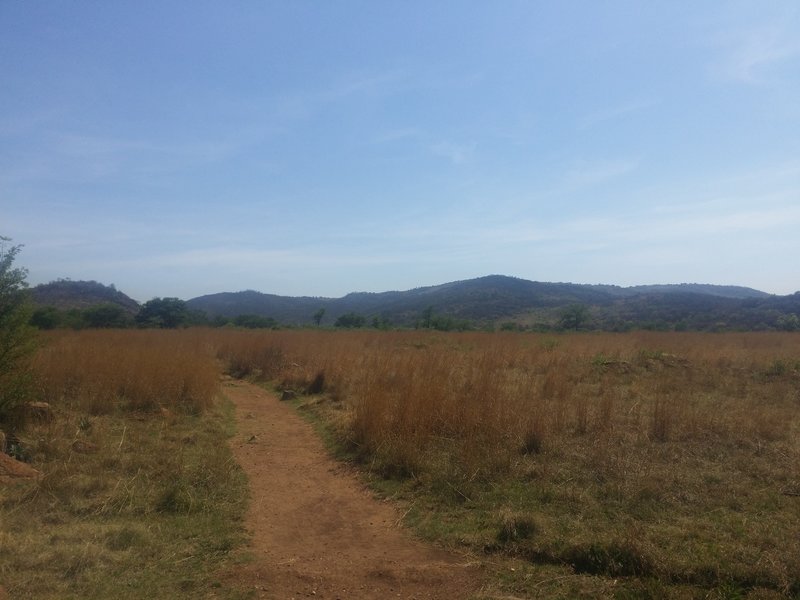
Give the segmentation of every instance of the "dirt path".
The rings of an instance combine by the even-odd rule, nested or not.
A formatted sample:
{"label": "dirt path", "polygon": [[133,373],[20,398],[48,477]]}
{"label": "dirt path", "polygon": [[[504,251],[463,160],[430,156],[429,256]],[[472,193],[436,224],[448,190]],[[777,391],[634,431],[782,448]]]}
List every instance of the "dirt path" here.
{"label": "dirt path", "polygon": [[309,597],[340,600],[397,598],[410,599],[467,599],[479,589],[478,567],[467,563],[466,558],[450,554],[414,539],[398,525],[400,516],[394,506],[374,498],[348,469],[329,457],[322,443],[311,427],[288,406],[263,389],[241,382],[228,382],[223,390],[236,406],[238,432],[232,443],[234,455],[249,477],[251,499],[246,525],[252,536],[251,549],[256,559],[235,574],[256,590],[257,597],[284,600]]}

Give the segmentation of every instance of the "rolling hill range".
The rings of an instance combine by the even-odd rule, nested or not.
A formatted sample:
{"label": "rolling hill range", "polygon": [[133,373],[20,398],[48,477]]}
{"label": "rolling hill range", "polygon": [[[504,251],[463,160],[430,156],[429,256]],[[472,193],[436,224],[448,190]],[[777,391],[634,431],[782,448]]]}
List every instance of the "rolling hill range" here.
{"label": "rolling hill range", "polygon": [[567,306],[580,305],[589,308],[586,325],[604,329],[619,329],[644,326],[663,328],[684,327],[694,329],[724,328],[765,329],[780,327],[779,319],[787,314],[800,313],[800,293],[789,296],[774,296],[748,287],[690,284],[642,286],[628,287],[538,282],[498,275],[484,277],[403,291],[372,293],[352,293],[340,298],[278,296],[252,291],[213,294],[192,299],[187,302],[190,308],[203,311],[209,315],[231,317],[242,313],[274,318],[281,323],[310,324],[317,309],[325,308],[324,324],[331,324],[341,315],[352,312],[400,326],[414,326],[426,310],[445,317],[481,323],[496,323],[511,321],[527,326],[554,326]]}
{"label": "rolling hill range", "polygon": [[[375,322],[390,327],[414,327],[433,317],[456,328],[467,325],[535,329],[547,329],[563,326],[565,311],[579,307],[581,329],[625,330],[633,328],[709,330],[739,329],[743,330],[800,329],[800,293],[784,296],[775,296],[747,287],[699,284],[655,285],[629,287],[539,282],[498,275],[484,277],[407,290],[373,293],[355,292],[339,298],[282,296],[254,291],[226,292],[202,296],[186,301],[186,306],[197,314],[204,313],[211,319],[253,315],[272,319],[286,325],[311,325],[316,312],[324,308],[323,326],[333,325],[340,316],[352,313],[363,316],[368,324]],[[92,281],[59,280],[31,288],[34,301],[38,306],[53,306],[60,310],[82,309],[105,304],[117,304],[132,316],[141,308],[137,302],[115,288]]]}

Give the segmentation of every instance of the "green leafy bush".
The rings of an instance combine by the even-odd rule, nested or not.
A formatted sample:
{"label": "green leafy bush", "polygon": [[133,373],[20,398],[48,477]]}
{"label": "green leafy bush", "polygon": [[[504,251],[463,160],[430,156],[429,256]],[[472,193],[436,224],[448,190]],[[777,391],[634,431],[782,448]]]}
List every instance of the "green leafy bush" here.
{"label": "green leafy bush", "polygon": [[10,425],[12,429],[19,424],[14,421],[22,417],[16,407],[28,399],[31,389],[31,378],[27,363],[35,347],[34,329],[28,324],[32,314],[32,307],[28,295],[26,279],[27,271],[22,268],[14,268],[13,264],[21,246],[7,246],[11,239],[0,236],[0,424]]}

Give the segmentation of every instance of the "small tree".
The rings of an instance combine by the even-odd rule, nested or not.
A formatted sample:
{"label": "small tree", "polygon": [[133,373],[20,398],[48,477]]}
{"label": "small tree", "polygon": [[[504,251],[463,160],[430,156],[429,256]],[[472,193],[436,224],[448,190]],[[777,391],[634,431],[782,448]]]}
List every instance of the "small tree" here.
{"label": "small tree", "polygon": [[355,328],[363,327],[366,321],[365,317],[352,312],[341,315],[334,323],[334,327]]}
{"label": "small tree", "polygon": [[560,327],[564,329],[570,329],[577,330],[588,321],[589,315],[589,310],[585,305],[579,304],[572,304],[562,310],[559,322]]}
{"label": "small tree", "polygon": [[30,393],[31,375],[29,369],[29,360],[35,348],[35,331],[29,324],[33,312],[27,289],[27,271],[22,268],[13,268],[13,263],[20,250],[20,246],[8,246],[9,238],[0,236],[0,422],[7,423],[13,420],[16,407],[27,399]]}
{"label": "small tree", "polygon": [[135,319],[137,323],[140,327],[160,328],[175,328],[186,325],[189,319],[189,312],[185,302],[177,298],[154,298],[143,305]]}
{"label": "small tree", "polygon": [[376,329],[384,330],[388,330],[390,326],[390,322],[388,318],[384,316],[374,316],[372,320],[372,327]]}
{"label": "small tree", "polygon": [[421,328],[427,328],[425,329],[431,328],[432,324],[433,314],[433,306],[429,306],[423,310],[421,320],[419,324]]}
{"label": "small tree", "polygon": [[323,317],[324,317],[326,310],[324,307],[322,307],[314,313],[313,317],[312,317],[315,324],[318,328],[320,325]]}

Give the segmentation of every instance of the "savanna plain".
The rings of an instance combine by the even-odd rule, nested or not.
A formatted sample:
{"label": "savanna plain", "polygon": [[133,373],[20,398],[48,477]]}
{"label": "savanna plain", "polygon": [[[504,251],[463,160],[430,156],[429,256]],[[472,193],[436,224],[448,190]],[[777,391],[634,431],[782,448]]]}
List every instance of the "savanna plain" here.
{"label": "savanna plain", "polygon": [[227,445],[235,429],[232,406],[220,391],[224,377],[248,379],[290,397],[296,409],[313,423],[333,454],[355,466],[376,495],[398,504],[405,525],[417,535],[480,562],[486,577],[482,598],[800,598],[800,335],[789,333],[470,333],[298,330],[260,332],[194,328],[176,331],[149,330],[56,332],[42,336],[30,371],[37,400],[51,404],[48,418],[31,418],[19,433],[15,453],[43,474],[37,479],[0,487],[0,581],[12,598],[249,597],[226,573],[249,560],[244,520],[248,483]]}

